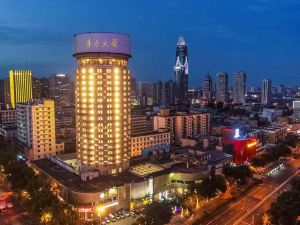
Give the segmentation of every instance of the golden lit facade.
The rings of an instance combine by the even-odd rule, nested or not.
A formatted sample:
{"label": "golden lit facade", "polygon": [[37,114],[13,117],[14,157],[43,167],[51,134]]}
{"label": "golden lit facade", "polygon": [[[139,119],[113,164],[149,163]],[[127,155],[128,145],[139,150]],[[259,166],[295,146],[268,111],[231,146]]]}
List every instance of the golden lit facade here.
{"label": "golden lit facade", "polygon": [[23,103],[27,102],[32,99],[32,71],[30,70],[12,70],[9,72],[10,92],[10,97],[12,108],[15,108],[17,103]]}
{"label": "golden lit facade", "polygon": [[130,73],[127,67],[127,60],[125,59],[99,57],[93,58],[89,56],[85,57],[77,58],[78,68],[75,75],[76,89],[76,108],[77,142],[77,155],[78,161],[88,168],[97,167],[101,174],[112,174],[121,172],[128,167],[129,160],[130,138]]}
{"label": "golden lit facade", "polygon": [[75,54],[78,66],[75,75],[75,82],[76,124],[77,158],[80,171],[84,172],[97,168],[102,175],[121,173],[128,168],[130,155],[130,97],[130,72],[127,67],[129,55],[125,54],[95,52]]}

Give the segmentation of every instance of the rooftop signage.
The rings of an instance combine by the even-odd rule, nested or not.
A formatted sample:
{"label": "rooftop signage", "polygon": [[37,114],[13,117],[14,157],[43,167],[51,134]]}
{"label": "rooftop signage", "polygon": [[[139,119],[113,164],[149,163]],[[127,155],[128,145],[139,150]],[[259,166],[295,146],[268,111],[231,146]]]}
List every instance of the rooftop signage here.
{"label": "rooftop signage", "polygon": [[108,33],[99,32],[95,33],[88,33],[78,34],[74,35],[74,40],[73,53],[74,55],[82,53],[117,53],[122,54],[131,55],[131,43],[130,36],[124,34],[114,33]]}

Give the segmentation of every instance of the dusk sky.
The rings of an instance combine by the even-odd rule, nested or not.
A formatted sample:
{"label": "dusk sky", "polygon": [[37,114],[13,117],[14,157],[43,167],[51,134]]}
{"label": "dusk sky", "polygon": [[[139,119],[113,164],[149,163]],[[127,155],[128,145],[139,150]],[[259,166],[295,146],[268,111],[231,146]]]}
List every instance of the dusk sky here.
{"label": "dusk sky", "polygon": [[133,74],[141,81],[153,81],[173,78],[173,68],[175,61],[176,42],[180,35],[184,36],[188,44],[189,62],[189,81],[191,86],[198,86],[202,84],[203,77],[209,69],[213,79],[217,71],[227,71],[231,77],[234,72],[242,70],[246,71],[248,85],[260,85],[263,78],[271,78],[275,84],[282,83],[300,85],[300,0],[253,0],[249,1],[237,0],[213,0],[177,1],[155,0],[150,1],[134,0],[107,1],[95,0],[1,0],[0,7],[0,77],[7,77],[9,69],[32,69],[35,76],[47,76],[53,73],[64,73],[73,74],[75,67],[75,61],[72,55],[72,38],[75,33],[99,31],[107,31],[131,34],[133,55],[130,65]]}

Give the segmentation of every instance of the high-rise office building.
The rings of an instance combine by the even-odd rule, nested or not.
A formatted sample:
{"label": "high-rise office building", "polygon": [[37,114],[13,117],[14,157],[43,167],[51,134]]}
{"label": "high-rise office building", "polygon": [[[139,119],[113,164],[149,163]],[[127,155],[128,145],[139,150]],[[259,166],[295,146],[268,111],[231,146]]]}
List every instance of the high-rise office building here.
{"label": "high-rise office building", "polygon": [[38,99],[49,98],[49,80],[46,78],[41,78],[33,77],[32,81],[32,85],[33,99]]}
{"label": "high-rise office building", "polygon": [[64,144],[57,144],[55,130],[56,130],[55,123],[55,115],[54,100],[37,100],[30,101],[27,103],[19,103],[16,105],[17,113],[17,139],[24,147],[25,156],[30,160],[35,160],[52,156],[63,153],[64,149]]}
{"label": "high-rise office building", "polygon": [[211,101],[212,97],[212,80],[210,75],[209,73],[204,77],[203,84],[203,99],[208,100],[206,101]]}
{"label": "high-rise office building", "polygon": [[153,104],[156,105],[160,105],[164,104],[165,100],[164,91],[164,83],[161,81],[159,81],[153,84]]}
{"label": "high-rise office building", "polygon": [[55,105],[59,107],[62,106],[70,106],[74,101],[74,84],[69,75],[65,74],[54,74],[49,77],[49,92],[50,98],[54,99],[55,103]]}
{"label": "high-rise office building", "polygon": [[219,72],[221,73],[217,73],[216,78],[216,102],[220,102],[227,103],[228,101],[229,96],[228,91],[228,74],[225,72]]}
{"label": "high-rise office building", "polygon": [[261,103],[265,105],[269,105],[271,103],[272,97],[272,84],[271,80],[267,79],[264,79],[262,82],[261,99]]}
{"label": "high-rise office building", "polygon": [[10,92],[10,100],[12,108],[15,108],[17,103],[24,103],[32,99],[32,71],[30,70],[12,70],[9,72]]}
{"label": "high-rise office building", "polygon": [[183,37],[179,37],[177,44],[176,55],[176,60],[174,68],[174,72],[175,90],[175,100],[176,104],[187,104],[189,103],[188,98],[188,57],[187,46],[186,42]]}
{"label": "high-rise office building", "polygon": [[130,153],[130,112],[131,108],[130,104],[131,100],[130,96],[131,76],[128,67],[128,60],[131,56],[131,44],[130,37],[124,34],[110,33],[86,33],[74,35],[74,55],[77,61],[77,69],[75,75],[75,90],[76,94],[75,101],[76,105],[77,157],[79,168],[82,174],[92,169],[97,169],[102,175],[120,173],[127,169],[129,165]]}
{"label": "high-rise office building", "polygon": [[0,79],[0,106],[1,104],[0,109],[1,107],[3,108],[9,108],[10,101],[10,97],[8,96],[10,96],[9,92],[10,92],[9,80],[7,79]]}
{"label": "high-rise office building", "polygon": [[138,100],[140,105],[143,106],[151,106],[153,105],[154,95],[154,84],[150,82],[138,82],[137,85]]}
{"label": "high-rise office building", "polygon": [[133,76],[131,76],[131,98],[136,99],[137,99],[137,94],[138,96],[137,91],[137,82],[135,77]]}
{"label": "high-rise office building", "polygon": [[236,72],[234,75],[233,95],[233,102],[238,104],[242,104],[246,103],[245,94],[246,96],[246,73],[243,71],[239,72]]}
{"label": "high-rise office building", "polygon": [[175,84],[173,80],[167,80],[169,81],[165,81],[164,84],[165,101],[165,105],[170,106],[170,105],[174,105],[175,103]]}

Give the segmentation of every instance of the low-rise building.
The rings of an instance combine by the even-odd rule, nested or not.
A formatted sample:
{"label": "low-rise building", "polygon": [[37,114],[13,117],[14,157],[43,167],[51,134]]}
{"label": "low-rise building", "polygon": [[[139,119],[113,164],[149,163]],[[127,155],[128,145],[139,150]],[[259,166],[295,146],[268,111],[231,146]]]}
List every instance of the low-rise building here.
{"label": "low-rise building", "polygon": [[148,132],[149,130],[151,131],[152,129],[149,129],[148,124],[148,120],[147,115],[144,115],[134,114],[132,115],[131,116],[131,134],[132,136],[141,134],[142,133]]}
{"label": "low-rise building", "polygon": [[263,144],[267,144],[265,143],[272,144],[276,144],[281,141],[284,141],[287,134],[287,130],[286,127],[274,126],[270,126],[265,128],[259,129],[253,129],[253,132],[257,132],[258,131],[262,132],[262,134],[260,134],[260,138],[259,138]]}
{"label": "low-rise building", "polygon": [[13,109],[7,109],[3,110],[0,110],[0,124],[3,124],[16,123],[17,119],[17,111]]}
{"label": "low-rise building", "polygon": [[162,152],[168,152],[170,149],[171,136],[169,131],[165,129],[160,129],[156,131],[152,131],[136,134],[131,136],[131,156],[139,156],[143,154],[143,155],[147,156],[150,154],[154,154]]}
{"label": "low-rise building", "polygon": [[[168,163],[162,164],[143,163],[131,167],[126,171],[121,174],[112,176],[100,176],[86,182],[82,180],[76,171],[72,171],[72,166],[61,166],[65,161],[62,158],[53,160],[47,159],[42,159],[32,162],[32,166],[39,171],[42,176],[57,187],[58,195],[67,202],[71,200],[75,203],[74,208],[79,214],[81,220],[91,221],[98,218],[97,216],[99,211],[105,209],[102,216],[109,214],[121,209],[131,210],[143,207],[151,201],[162,199],[168,199],[175,194],[184,194],[184,190],[192,183],[199,182],[205,177],[210,174],[210,170],[208,166],[203,165],[199,166],[191,165],[187,167],[185,163],[172,161]],[[68,157],[68,161],[72,160]]]}
{"label": "low-rise building", "polygon": [[16,139],[17,132],[17,128],[16,123],[12,123],[10,124],[0,124],[0,138],[6,141],[15,141]]}
{"label": "low-rise building", "polygon": [[180,145],[180,140],[187,137],[192,138],[197,137],[202,135],[206,135],[210,133],[210,113],[204,113],[193,111],[188,112],[183,112],[171,113],[169,109],[165,109],[160,111],[160,113],[156,116],[154,116],[154,130],[162,129],[167,129],[171,132],[172,143]]}
{"label": "low-rise building", "polygon": [[282,116],[283,111],[281,110],[283,109],[269,108],[264,108],[262,112],[262,118],[264,118],[270,122],[272,122],[276,121],[277,118]]}

